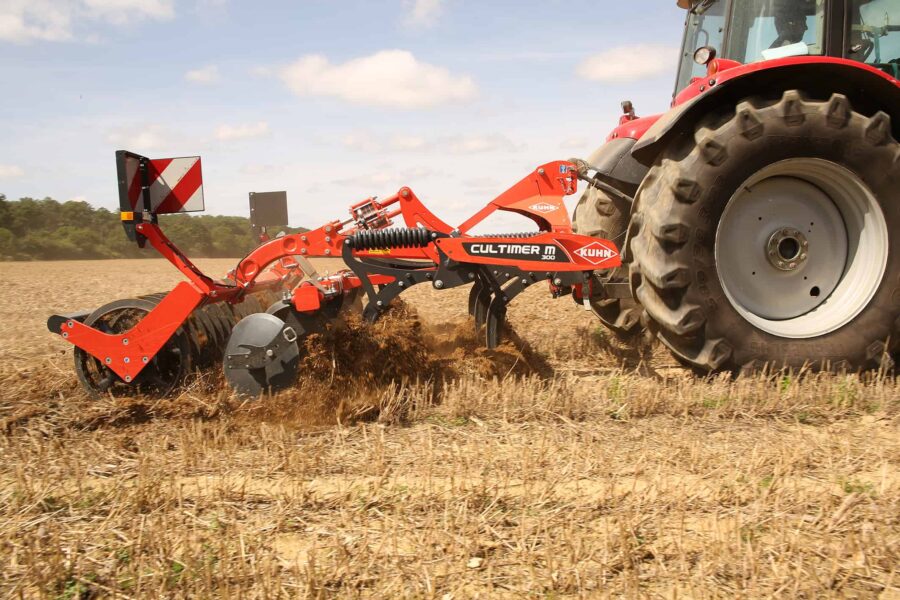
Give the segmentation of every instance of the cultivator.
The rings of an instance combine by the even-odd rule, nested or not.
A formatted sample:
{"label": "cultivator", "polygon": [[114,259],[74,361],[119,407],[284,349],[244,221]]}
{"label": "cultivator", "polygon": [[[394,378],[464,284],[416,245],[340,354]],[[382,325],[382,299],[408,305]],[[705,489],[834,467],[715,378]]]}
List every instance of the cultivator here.
{"label": "cultivator", "polygon": [[[48,328],[75,346],[75,368],[82,385],[93,395],[146,393],[165,396],[192,370],[222,362],[226,378],[235,391],[249,396],[282,389],[295,383],[304,337],[324,327],[344,310],[362,307],[362,293],[368,298],[362,315],[374,322],[403,291],[426,282],[439,291],[470,284],[469,311],[489,348],[500,344],[507,305],[525,289],[540,281],[548,281],[552,296],[570,293],[587,304],[595,271],[620,266],[619,252],[611,241],[574,234],[563,199],[576,191],[578,178],[605,187],[581,161],[557,161],[542,165],[456,228],[449,225],[429,211],[408,186],[386,199],[369,198],[350,207],[350,219],[332,221],[314,230],[271,238],[262,230],[261,243],[221,280],[202,273],[163,233],[156,218],[161,213],[203,210],[200,158],[152,160],[129,152],[118,152],[121,218],[128,236],[142,247],[148,243],[187,277],[170,292],[117,301],[92,311],[49,317]],[[511,211],[532,219],[538,230],[517,234],[473,235],[468,233],[496,211]],[[348,269],[320,276],[308,259],[313,257],[342,258]],[[273,212],[287,215],[281,206]],[[402,218],[403,227],[391,227]]]}

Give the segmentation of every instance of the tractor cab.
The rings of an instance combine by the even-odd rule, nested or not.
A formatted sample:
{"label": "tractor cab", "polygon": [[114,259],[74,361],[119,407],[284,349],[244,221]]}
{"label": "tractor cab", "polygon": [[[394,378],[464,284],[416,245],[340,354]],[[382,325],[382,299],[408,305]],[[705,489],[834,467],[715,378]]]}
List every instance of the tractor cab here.
{"label": "tractor cab", "polygon": [[702,60],[695,60],[695,52],[700,48],[706,47],[714,49],[718,57],[736,61],[744,64],[795,56],[821,56],[840,57],[871,64],[897,78],[900,74],[900,0],[678,0],[678,5],[688,10],[676,91],[686,88],[693,78],[705,76],[707,69]]}

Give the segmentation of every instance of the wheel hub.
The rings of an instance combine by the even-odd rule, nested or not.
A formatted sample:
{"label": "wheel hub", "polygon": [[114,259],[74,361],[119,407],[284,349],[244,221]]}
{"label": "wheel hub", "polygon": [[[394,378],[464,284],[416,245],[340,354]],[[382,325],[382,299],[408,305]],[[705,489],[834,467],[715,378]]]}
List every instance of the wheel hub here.
{"label": "wheel hub", "polygon": [[770,264],[781,271],[793,271],[800,268],[801,264],[807,260],[809,243],[806,237],[799,230],[785,226],[773,233],[769,239],[766,248],[766,254]]}

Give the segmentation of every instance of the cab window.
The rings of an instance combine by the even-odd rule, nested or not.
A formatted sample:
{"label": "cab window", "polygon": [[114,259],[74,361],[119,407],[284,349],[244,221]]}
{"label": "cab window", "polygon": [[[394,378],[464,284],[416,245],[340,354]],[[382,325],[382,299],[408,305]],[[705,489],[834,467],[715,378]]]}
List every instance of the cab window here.
{"label": "cab window", "polygon": [[751,63],[763,60],[803,55],[820,55],[824,53],[825,11],[825,0],[743,0],[734,4],[728,43],[728,58],[744,63]]}
{"label": "cab window", "polygon": [[677,83],[677,90],[683,89],[689,85],[692,78],[705,76],[707,70],[706,66],[697,64],[693,61],[693,54],[696,49],[702,46],[711,46],[721,52],[724,39],[725,15],[726,2],[722,1],[696,2],[694,8],[688,14],[679,73]]}
{"label": "cab window", "polygon": [[895,77],[900,77],[900,2],[896,0],[850,0],[849,5],[849,30],[847,34],[847,46],[845,52],[847,58],[870,64],[887,72]]}

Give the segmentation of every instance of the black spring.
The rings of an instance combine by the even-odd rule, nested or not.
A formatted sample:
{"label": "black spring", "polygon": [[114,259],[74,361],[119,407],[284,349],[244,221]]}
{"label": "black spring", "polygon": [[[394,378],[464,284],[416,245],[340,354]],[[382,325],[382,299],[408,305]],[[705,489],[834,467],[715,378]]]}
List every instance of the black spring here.
{"label": "black spring", "polygon": [[470,237],[483,238],[518,238],[518,239],[534,237],[544,232],[537,231],[539,232],[522,232],[512,233],[490,234],[481,234]]}
{"label": "black spring", "polygon": [[369,250],[400,248],[426,247],[432,239],[432,231],[424,228],[395,228],[380,230],[363,230],[348,236],[347,241],[351,248],[362,251]]}

